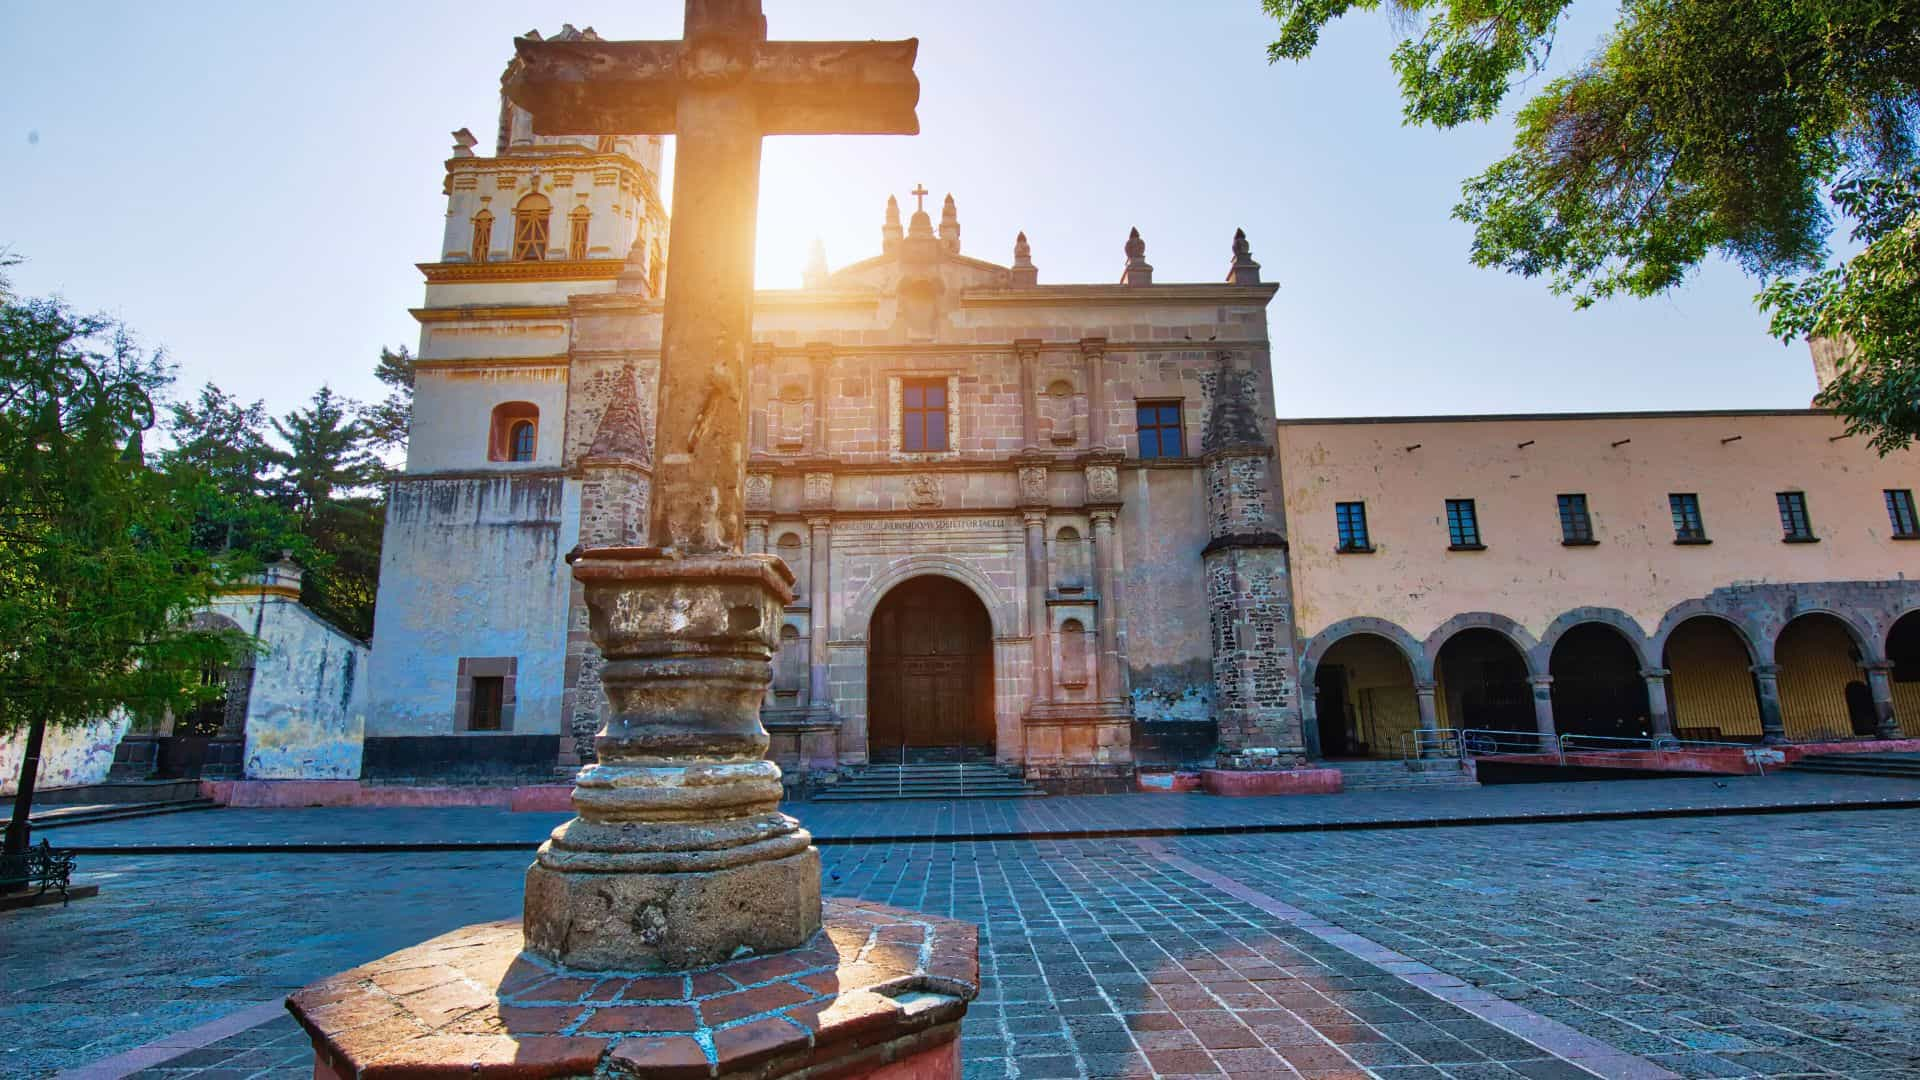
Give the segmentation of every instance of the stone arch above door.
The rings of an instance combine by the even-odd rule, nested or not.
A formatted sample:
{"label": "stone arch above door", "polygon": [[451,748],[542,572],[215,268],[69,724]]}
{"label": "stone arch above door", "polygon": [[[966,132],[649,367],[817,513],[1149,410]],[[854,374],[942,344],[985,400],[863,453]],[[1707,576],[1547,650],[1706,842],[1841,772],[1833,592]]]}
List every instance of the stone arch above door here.
{"label": "stone arch above door", "polygon": [[914,577],[936,575],[956,580],[972,590],[988,613],[993,635],[997,639],[1018,636],[1024,633],[1017,596],[998,593],[1017,594],[1017,589],[997,590],[985,574],[964,560],[935,553],[910,555],[895,562],[868,583],[849,606],[845,616],[844,637],[865,641],[868,637],[872,616],[885,595],[898,585]]}

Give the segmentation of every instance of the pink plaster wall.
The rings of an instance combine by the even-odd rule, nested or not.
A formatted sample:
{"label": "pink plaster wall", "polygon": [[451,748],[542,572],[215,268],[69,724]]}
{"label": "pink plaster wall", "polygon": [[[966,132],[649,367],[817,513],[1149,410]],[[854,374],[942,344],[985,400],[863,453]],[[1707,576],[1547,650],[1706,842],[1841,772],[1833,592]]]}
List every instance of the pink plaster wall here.
{"label": "pink plaster wall", "polygon": [[[1583,418],[1398,420],[1373,423],[1283,422],[1279,434],[1298,627],[1303,639],[1344,618],[1369,615],[1394,621],[1419,638],[1462,611],[1491,611],[1513,618],[1537,635],[1559,614],[1584,604],[1620,608],[1651,632],[1672,605],[1733,583],[1910,578],[1920,564],[1920,544],[1892,541],[1882,490],[1916,487],[1920,450],[1878,457],[1859,439],[1830,440],[1844,430],[1838,418],[1813,412]],[[1444,500],[1475,498],[1485,552],[1448,552]],[[1336,554],[1335,502],[1365,501],[1374,554]],[[1674,492],[1698,493],[1709,546],[1675,546],[1667,495]],[[1556,496],[1586,493],[1598,545],[1563,547]],[[1817,544],[1783,544],[1775,492],[1804,490]]]}

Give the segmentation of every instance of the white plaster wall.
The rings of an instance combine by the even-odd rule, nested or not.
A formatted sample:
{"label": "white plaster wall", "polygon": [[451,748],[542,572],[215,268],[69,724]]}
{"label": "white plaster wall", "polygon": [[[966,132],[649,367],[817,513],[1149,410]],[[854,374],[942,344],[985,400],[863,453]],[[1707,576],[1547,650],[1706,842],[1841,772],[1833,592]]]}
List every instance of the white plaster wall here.
{"label": "white plaster wall", "polygon": [[512,734],[552,734],[561,731],[569,573],[562,555],[577,540],[578,486],[555,476],[501,476],[497,478],[400,481],[393,485],[388,512],[375,629],[367,736],[452,734],[457,665],[461,657],[518,657]]}
{"label": "white plaster wall", "polygon": [[[36,790],[81,786],[104,782],[112,762],[115,748],[130,722],[123,712],[111,718],[91,721],[81,726],[51,729],[44,737]],[[0,795],[11,795],[17,792],[27,733],[23,730],[0,740]]]}
{"label": "white plaster wall", "polygon": [[[567,383],[567,369],[559,366],[478,366],[457,368],[429,368],[418,373],[407,464],[408,473],[447,471],[554,469],[561,465]],[[531,463],[488,461],[488,442],[493,409],[501,403],[527,401],[539,408],[535,458]]]}
{"label": "white plaster wall", "polygon": [[263,650],[256,657],[245,728],[244,775],[250,779],[349,779],[359,776],[370,650],[364,644],[322,620],[299,603],[285,598],[238,595],[220,598],[207,609],[234,621],[242,630],[258,637]]}

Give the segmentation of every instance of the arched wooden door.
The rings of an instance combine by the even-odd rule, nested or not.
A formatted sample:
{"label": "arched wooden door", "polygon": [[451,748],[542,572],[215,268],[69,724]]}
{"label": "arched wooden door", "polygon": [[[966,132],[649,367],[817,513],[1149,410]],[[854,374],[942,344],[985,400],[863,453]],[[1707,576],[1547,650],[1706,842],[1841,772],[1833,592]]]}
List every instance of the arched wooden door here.
{"label": "arched wooden door", "polygon": [[869,755],[876,761],[898,756],[932,756],[935,751],[992,750],[993,742],[991,621],[979,599],[963,584],[945,577],[927,576],[906,581],[885,595],[871,621],[869,667]]}

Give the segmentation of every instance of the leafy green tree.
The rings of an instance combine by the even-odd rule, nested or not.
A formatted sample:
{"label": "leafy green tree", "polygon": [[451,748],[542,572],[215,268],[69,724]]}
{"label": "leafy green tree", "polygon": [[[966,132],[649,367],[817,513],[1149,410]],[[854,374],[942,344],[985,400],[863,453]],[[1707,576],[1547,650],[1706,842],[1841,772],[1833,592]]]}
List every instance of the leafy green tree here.
{"label": "leafy green tree", "polygon": [[[1547,280],[1581,307],[1614,295],[1652,297],[1678,286],[1709,255],[1724,256],[1770,284],[1760,301],[1775,311],[1774,332],[1845,335],[1856,345],[1849,371],[1824,397],[1885,450],[1913,438],[1912,346],[1875,320],[1913,317],[1912,234],[1920,217],[1911,177],[1920,144],[1920,8],[1905,0],[1624,0],[1619,19],[1593,55],[1570,74],[1550,81],[1518,109],[1513,152],[1467,182],[1454,216],[1474,226],[1473,262]],[[1516,83],[1543,71],[1570,0],[1385,0],[1408,28],[1391,54],[1408,122],[1445,128],[1496,116]],[[1383,0],[1262,0],[1280,25],[1269,59],[1305,59],[1327,23],[1354,10],[1378,10]],[[1882,250],[1867,264],[1828,268],[1834,205],[1860,221],[1860,236]]]}
{"label": "leafy green tree", "polygon": [[283,551],[291,551],[302,565],[314,569],[320,560],[287,508],[274,473],[275,451],[265,436],[269,422],[263,402],[242,404],[210,382],[201,388],[195,400],[170,402],[166,427],[172,444],[156,456],[162,470],[180,481],[193,515],[193,538],[198,549],[221,557],[231,573],[251,570]]}
{"label": "leafy green tree", "polygon": [[212,596],[216,582],[212,559],[192,546],[190,517],[173,479],[146,466],[141,441],[156,419],[152,397],[170,378],[163,358],[140,350],[121,327],[104,317],[78,315],[56,300],[17,299],[0,286],[0,641],[0,734],[26,730],[25,758],[3,850],[11,856],[23,851],[29,840],[28,816],[47,729],[81,724],[124,710],[143,717],[186,707],[208,693],[200,686],[203,667],[230,662],[247,646],[242,637],[189,628],[189,617]]}
{"label": "leafy green tree", "polygon": [[387,396],[381,401],[362,409],[360,418],[371,446],[380,450],[402,450],[406,447],[410,428],[415,382],[415,360],[406,347],[395,350],[381,348],[374,373],[376,378],[388,388]]}
{"label": "leafy green tree", "polygon": [[362,638],[371,636],[383,518],[383,501],[372,492],[384,469],[369,448],[367,430],[354,416],[359,406],[322,385],[307,405],[272,423],[285,448],[274,451],[286,502],[297,519],[299,530],[325,564],[304,576],[302,601],[317,614]]}

